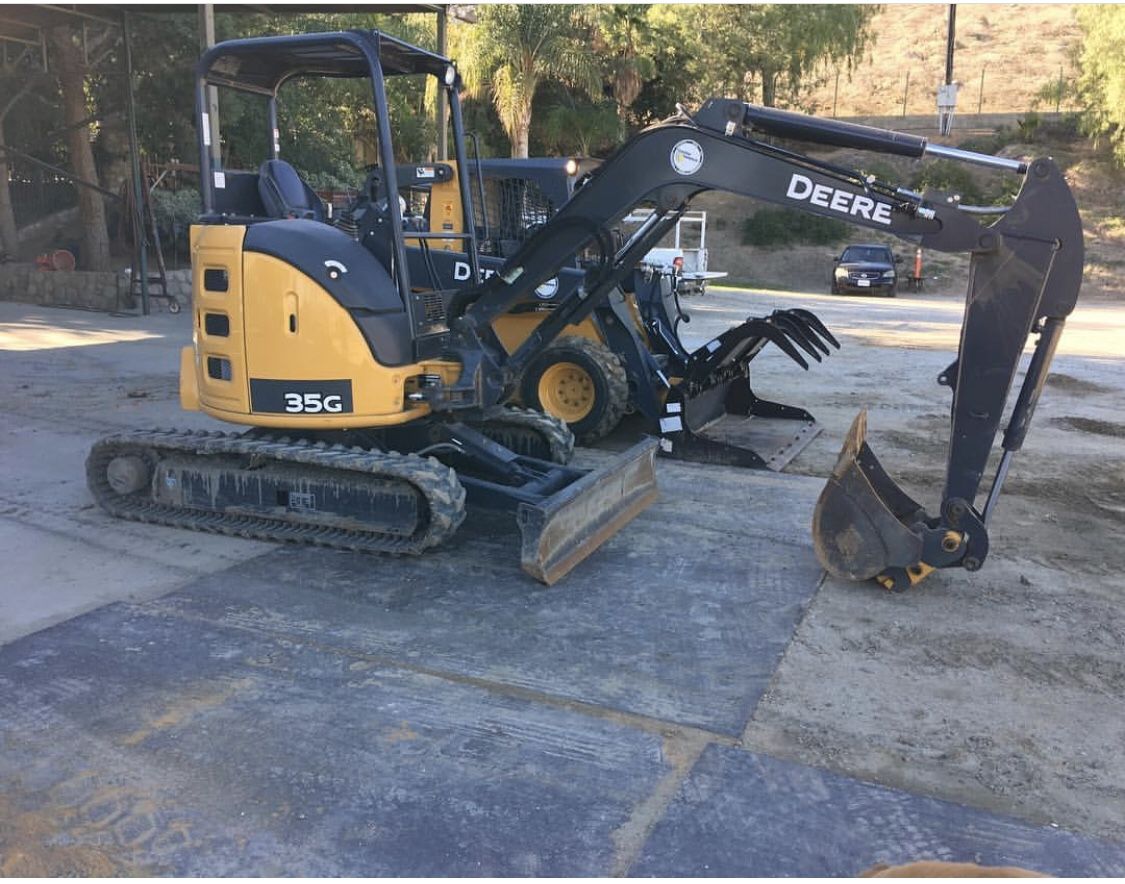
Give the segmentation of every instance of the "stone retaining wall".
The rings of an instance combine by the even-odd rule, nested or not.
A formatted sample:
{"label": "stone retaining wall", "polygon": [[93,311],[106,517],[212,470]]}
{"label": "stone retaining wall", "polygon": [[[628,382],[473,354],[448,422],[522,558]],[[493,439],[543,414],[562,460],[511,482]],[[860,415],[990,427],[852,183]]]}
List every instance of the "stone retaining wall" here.
{"label": "stone retaining wall", "polygon": [[132,306],[126,277],[114,272],[74,271],[43,271],[30,264],[0,264],[0,299],[41,305],[82,307],[108,311],[128,309]]}
{"label": "stone retaining wall", "polygon": [[[130,295],[128,273],[82,271],[41,271],[34,264],[0,264],[0,300],[13,301],[50,306],[69,306],[111,311],[134,309],[137,305]],[[167,272],[168,290],[185,309],[191,305],[191,273],[190,268]],[[154,309],[160,309],[161,302],[153,300]]]}

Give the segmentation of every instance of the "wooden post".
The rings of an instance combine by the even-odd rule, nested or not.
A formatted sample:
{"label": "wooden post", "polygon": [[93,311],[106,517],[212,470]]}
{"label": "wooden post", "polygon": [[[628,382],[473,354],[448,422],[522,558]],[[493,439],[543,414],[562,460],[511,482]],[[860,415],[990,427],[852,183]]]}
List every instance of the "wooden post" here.
{"label": "wooden post", "polygon": [[979,116],[982,112],[983,98],[983,90],[985,77],[986,65],[982,67],[978,100],[978,108],[977,112]]}
{"label": "wooden post", "polygon": [[[444,88],[439,86],[437,98],[437,160],[442,161],[448,159],[448,135],[447,130],[448,108]],[[448,56],[448,45],[447,26],[448,8],[445,4],[437,9],[437,53],[442,56]]]}
{"label": "wooden post", "polygon": [[909,67],[906,72],[905,79],[904,92],[902,106],[902,117],[906,117],[907,102],[909,85],[910,75]]}
{"label": "wooden post", "polygon": [[[220,137],[218,93],[215,87],[209,85],[206,89],[205,111],[209,130],[211,166],[213,171],[222,170],[222,163]],[[215,45],[214,4],[200,4],[198,8],[200,41],[201,50],[206,50]]]}
{"label": "wooden post", "polygon": [[148,258],[147,239],[142,208],[143,204],[142,190],[146,185],[140,167],[140,151],[137,137],[133,75],[131,30],[128,11],[123,10],[121,23],[123,39],[127,102],[127,119],[131,170],[132,212],[133,247],[137,258],[133,269],[139,276],[142,314],[147,316],[150,312],[148,277]]}

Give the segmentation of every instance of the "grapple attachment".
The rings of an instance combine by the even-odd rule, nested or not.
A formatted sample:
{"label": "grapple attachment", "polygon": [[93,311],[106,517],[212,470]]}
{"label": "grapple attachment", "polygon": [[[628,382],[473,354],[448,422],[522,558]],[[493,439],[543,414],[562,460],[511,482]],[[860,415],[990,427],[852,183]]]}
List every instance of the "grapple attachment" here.
{"label": "grapple attachment", "polygon": [[764,317],[753,317],[726,331],[688,356],[682,379],[668,395],[660,422],[663,452],[674,458],[699,462],[782,470],[821,430],[812,415],[803,408],[765,400],[754,394],[749,381],[749,363],[771,342],[803,369],[809,369],[809,359],[818,362],[841,345],[815,314],[803,309],[778,310]]}
{"label": "grapple attachment", "polygon": [[654,461],[657,444],[654,439],[646,439],[615,458],[605,467],[591,471],[554,494],[536,503],[520,503],[516,519],[522,535],[521,564],[524,571],[545,584],[555,583],[655,500],[658,495],[655,476]]}

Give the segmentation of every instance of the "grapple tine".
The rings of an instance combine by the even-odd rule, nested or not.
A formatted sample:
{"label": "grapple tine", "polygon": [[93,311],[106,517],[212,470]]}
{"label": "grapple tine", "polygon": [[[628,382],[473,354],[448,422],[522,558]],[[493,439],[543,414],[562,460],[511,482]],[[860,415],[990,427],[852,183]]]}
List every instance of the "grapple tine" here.
{"label": "grapple tine", "polygon": [[813,312],[803,308],[790,308],[787,312],[792,315],[802,318],[818,335],[839,350],[840,346],[838,341],[823,322]]}
{"label": "grapple tine", "polygon": [[[767,320],[756,320],[759,334],[774,343],[792,359],[804,369],[808,370],[809,364],[793,345],[783,330]],[[817,356],[818,362],[821,357]]]}
{"label": "grapple tine", "polygon": [[[819,362],[822,358],[818,345],[822,346],[819,341],[809,337],[802,325],[780,311],[775,311],[768,320],[791,338],[803,349]],[[826,347],[824,353],[828,352]]]}
{"label": "grapple tine", "polygon": [[813,519],[814,550],[822,566],[833,576],[851,580],[862,580],[874,578],[892,569],[911,569],[922,560],[924,540],[916,525],[926,516],[922,507],[900,489],[887,474],[865,441],[867,412],[864,408],[856,417],[847,435],[838,460],[816,504]]}

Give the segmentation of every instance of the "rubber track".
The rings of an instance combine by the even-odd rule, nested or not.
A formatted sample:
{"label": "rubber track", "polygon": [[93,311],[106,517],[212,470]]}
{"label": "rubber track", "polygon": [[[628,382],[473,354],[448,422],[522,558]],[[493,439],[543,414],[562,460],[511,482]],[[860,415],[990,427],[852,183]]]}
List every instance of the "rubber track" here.
{"label": "rubber track", "polygon": [[[453,470],[432,458],[280,438],[254,438],[243,434],[200,431],[152,430],[118,434],[104,438],[95,443],[87,459],[87,483],[97,503],[112,515],[133,520],[256,539],[312,544],[350,550],[396,554],[417,554],[450,538],[465,518],[465,491]],[[398,481],[411,486],[424,501],[429,517],[410,537],[312,524],[306,525],[263,516],[237,515],[177,508],[152,501],[148,489],[124,496],[114,493],[106,478],[106,467],[115,456],[135,453],[155,465],[162,452],[217,457],[251,457],[257,467],[269,462],[310,466]]]}
{"label": "rubber track", "polygon": [[529,434],[548,447],[551,462],[566,465],[573,456],[575,437],[565,422],[551,415],[531,409],[509,406],[490,409],[482,421],[467,421],[471,426],[495,441],[520,454],[532,454],[520,444],[521,438]]}

